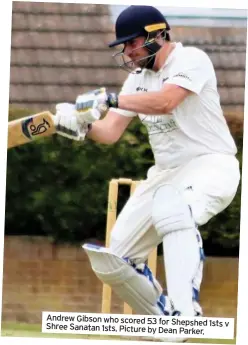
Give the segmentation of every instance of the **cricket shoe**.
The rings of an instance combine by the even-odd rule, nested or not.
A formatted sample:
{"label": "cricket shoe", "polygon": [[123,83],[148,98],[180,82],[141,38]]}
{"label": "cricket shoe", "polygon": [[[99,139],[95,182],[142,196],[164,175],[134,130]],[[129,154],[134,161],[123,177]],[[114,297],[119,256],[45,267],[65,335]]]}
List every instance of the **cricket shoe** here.
{"label": "cricket shoe", "polygon": [[[166,295],[164,295],[162,294],[159,299],[158,304],[158,305],[163,312],[165,316],[180,316],[180,312],[176,311],[175,310],[173,304],[173,303],[170,298]],[[152,341],[164,342],[179,343],[183,343],[187,341],[189,339],[187,338],[171,338],[157,337],[152,339],[154,340]]]}
{"label": "cricket shoe", "polygon": [[[162,342],[179,343],[183,343],[188,342],[186,341],[190,339],[188,338],[166,338],[160,337],[162,338],[157,338],[156,341]],[[180,313],[176,311],[175,310],[172,314],[172,316],[180,316]],[[155,342],[155,339],[154,340]]]}
{"label": "cricket shoe", "polygon": [[[164,308],[165,310],[165,315],[180,316],[181,314],[181,313],[175,310],[171,312],[171,307],[173,310],[173,303],[169,300],[168,296],[164,296],[165,298]],[[163,342],[180,343],[184,343],[188,341],[190,339],[188,338],[157,338],[153,340],[156,341]],[[203,316],[203,312],[201,307],[199,303],[195,300],[193,302],[194,306],[195,314],[196,317],[200,317]]]}

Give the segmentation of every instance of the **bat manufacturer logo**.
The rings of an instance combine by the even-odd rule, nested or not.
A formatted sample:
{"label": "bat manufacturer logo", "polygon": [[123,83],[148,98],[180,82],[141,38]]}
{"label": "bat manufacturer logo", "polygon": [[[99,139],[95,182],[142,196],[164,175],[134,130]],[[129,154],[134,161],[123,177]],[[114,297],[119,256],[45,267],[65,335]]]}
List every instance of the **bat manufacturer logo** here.
{"label": "bat manufacturer logo", "polygon": [[40,123],[36,125],[33,122],[33,118],[29,118],[31,119],[24,120],[22,123],[22,131],[23,133],[28,139],[32,139],[33,136],[36,136],[45,133],[50,127],[50,126],[49,122],[45,119],[43,117],[43,122]]}

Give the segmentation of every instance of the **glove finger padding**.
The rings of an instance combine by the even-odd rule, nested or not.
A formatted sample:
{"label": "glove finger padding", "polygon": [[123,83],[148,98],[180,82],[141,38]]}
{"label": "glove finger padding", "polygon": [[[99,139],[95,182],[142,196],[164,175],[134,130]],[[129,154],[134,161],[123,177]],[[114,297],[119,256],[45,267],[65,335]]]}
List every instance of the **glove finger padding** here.
{"label": "glove finger padding", "polygon": [[59,112],[57,112],[55,117],[54,119],[54,123],[57,130],[57,133],[65,137],[73,140],[82,141],[84,140],[86,135],[88,131],[88,125],[85,123],[80,124],[78,123],[76,115],[72,116],[65,115]]}
{"label": "glove finger padding", "polygon": [[90,109],[87,111],[81,112],[77,112],[76,116],[79,123],[82,124],[86,122],[89,123],[93,123],[95,121],[100,119],[101,118],[101,114],[99,110],[97,109]]}
{"label": "glove finger padding", "polygon": [[91,109],[95,109],[102,113],[106,112],[108,108],[107,102],[108,96],[105,88],[100,88],[78,96],[76,100],[76,104],[75,106],[77,111],[80,112],[85,112],[90,110]]}
{"label": "glove finger padding", "polygon": [[70,116],[76,113],[76,111],[75,104],[67,103],[60,103],[56,105],[56,115],[59,112],[63,113],[65,115]]}

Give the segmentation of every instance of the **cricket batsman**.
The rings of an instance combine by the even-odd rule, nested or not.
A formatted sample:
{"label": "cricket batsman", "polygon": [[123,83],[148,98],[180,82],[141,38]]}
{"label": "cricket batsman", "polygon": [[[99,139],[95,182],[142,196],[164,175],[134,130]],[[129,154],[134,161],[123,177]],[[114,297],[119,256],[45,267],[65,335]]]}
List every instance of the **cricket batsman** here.
{"label": "cricket batsman", "polygon": [[[147,172],[147,178],[141,182],[122,210],[112,231],[109,250],[85,245],[92,268],[101,281],[111,286],[115,293],[131,306],[137,314],[190,316],[203,315],[199,302],[199,292],[202,279],[204,257],[201,237],[198,227],[206,223],[230,204],[235,196],[240,179],[239,163],[235,156],[237,149],[221,109],[215,72],[211,61],[206,53],[196,47],[184,47],[181,43],[171,41],[169,24],[160,11],[151,6],[129,6],[118,16],[115,27],[116,40],[110,43],[109,47],[121,46],[119,52],[114,55],[120,67],[126,69],[129,73],[119,94],[108,93],[104,87],[77,97],[75,105],[64,103],[57,105],[56,124],[59,133],[71,139],[82,140],[86,137],[99,143],[112,144],[117,142],[133,119],[138,116],[141,122],[147,129],[155,163]],[[163,244],[164,261],[167,287],[167,294],[163,295],[163,289],[146,265],[146,261],[150,252],[161,243]],[[105,117],[101,118],[102,109],[108,109]]]}

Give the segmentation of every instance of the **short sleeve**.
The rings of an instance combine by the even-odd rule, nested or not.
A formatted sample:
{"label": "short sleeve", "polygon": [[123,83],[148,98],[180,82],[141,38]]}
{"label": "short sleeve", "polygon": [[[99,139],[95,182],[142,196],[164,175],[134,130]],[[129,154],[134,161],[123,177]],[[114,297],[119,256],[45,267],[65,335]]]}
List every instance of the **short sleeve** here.
{"label": "short sleeve", "polygon": [[[136,86],[135,74],[131,74],[131,72],[125,81],[119,94],[120,95],[128,95],[136,93],[136,89],[135,84]],[[133,117],[137,116],[137,113],[135,112],[124,110],[117,108],[111,108],[114,112],[118,112],[117,113],[127,117]]]}
{"label": "short sleeve", "polygon": [[182,51],[182,55],[178,57],[173,67],[171,76],[166,80],[166,83],[178,85],[195,93],[198,94],[201,92],[207,81],[213,77],[214,71],[212,63],[207,54],[200,50],[200,49],[188,47]]}

